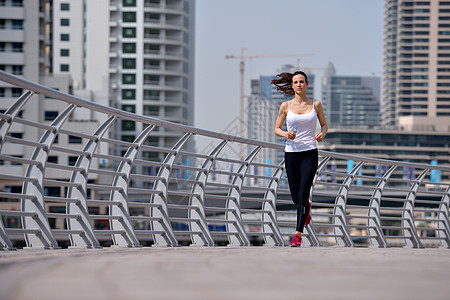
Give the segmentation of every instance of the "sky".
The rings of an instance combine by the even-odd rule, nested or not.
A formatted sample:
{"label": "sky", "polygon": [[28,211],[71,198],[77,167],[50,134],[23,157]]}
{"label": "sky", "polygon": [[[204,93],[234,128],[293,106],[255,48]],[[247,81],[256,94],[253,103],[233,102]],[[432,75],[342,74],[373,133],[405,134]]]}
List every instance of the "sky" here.
{"label": "sky", "polygon": [[[250,79],[258,79],[260,75],[275,75],[282,64],[291,64],[309,68],[325,68],[329,61],[333,63],[337,71],[337,75],[382,76],[383,14],[384,0],[196,0],[195,81],[195,127],[219,132],[223,132],[239,117],[240,99],[240,84],[239,59],[225,59],[226,55],[241,55],[241,49],[245,48],[244,55],[274,55],[279,56],[295,54],[314,54],[313,56],[263,57],[245,60],[245,94],[250,94]],[[313,72],[319,79],[323,71],[317,70]],[[315,98],[320,99],[320,95],[315,94]]]}

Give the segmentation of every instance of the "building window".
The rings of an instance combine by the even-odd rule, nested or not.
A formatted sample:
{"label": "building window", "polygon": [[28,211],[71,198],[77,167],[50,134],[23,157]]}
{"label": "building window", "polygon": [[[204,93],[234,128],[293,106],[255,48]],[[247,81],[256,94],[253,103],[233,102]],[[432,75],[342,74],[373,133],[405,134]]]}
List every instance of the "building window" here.
{"label": "building window", "polygon": [[58,116],[59,112],[57,111],[45,111],[45,121],[52,121]]}
{"label": "building window", "polygon": [[133,113],[135,113],[135,105],[122,105],[122,110]]}
{"label": "building window", "polygon": [[22,95],[22,89],[20,88],[12,88],[12,97],[18,97]]}
{"label": "building window", "polygon": [[63,11],[69,11],[70,9],[70,3],[61,3],[60,6],[60,10]]}
{"label": "building window", "polygon": [[70,54],[70,50],[68,49],[60,49],[60,56],[68,57]]}
{"label": "building window", "polygon": [[160,19],[160,15],[159,14],[155,14],[147,13],[149,14],[145,14],[144,19],[146,20],[144,20],[145,22],[154,23],[158,23]]}
{"label": "building window", "polygon": [[21,6],[19,7],[23,6],[23,0],[12,0],[11,3],[12,1],[12,6]]}
{"label": "building window", "polygon": [[122,98],[125,100],[132,100],[136,99],[136,90],[132,89],[123,89],[122,92]]}
{"label": "building window", "polygon": [[[23,133],[13,132],[14,133],[9,133],[10,136],[14,138],[22,139],[23,137]],[[438,107],[439,109],[439,106]]]}
{"label": "building window", "polygon": [[69,144],[81,144],[82,142],[82,138],[81,138],[77,136],[69,135],[69,139],[68,140]]}
{"label": "building window", "polygon": [[58,156],[48,156],[47,161],[47,162],[52,163],[53,163],[57,164],[58,162]]}
{"label": "building window", "polygon": [[136,5],[136,0],[123,0],[123,6],[126,7],[135,7]]}
{"label": "building window", "polygon": [[144,63],[144,69],[151,69],[156,70],[160,68],[160,61],[156,60],[145,60]]}
{"label": "building window", "polygon": [[146,142],[146,145],[154,146],[158,146],[159,144],[159,138],[157,137],[152,136],[148,137],[148,138]]}
{"label": "building window", "polygon": [[69,70],[69,64],[61,64],[60,67],[60,71],[63,72],[68,72]]}
{"label": "building window", "polygon": [[136,22],[136,12],[123,12],[122,16],[123,22]]}
{"label": "building window", "polygon": [[131,143],[134,142],[135,138],[135,136],[133,135],[122,135],[121,138],[122,141],[129,142]]}
{"label": "building window", "polygon": [[136,28],[128,27],[126,27],[122,29],[122,34],[124,38],[135,38],[136,36]]}
{"label": "building window", "polygon": [[23,52],[23,43],[12,43],[12,52]]}
{"label": "building window", "polygon": [[122,65],[123,69],[135,69],[136,67],[136,59],[134,59],[124,58],[122,61]]}
{"label": "building window", "polygon": [[161,53],[160,52],[160,46],[155,44],[145,44],[144,47],[144,53],[157,54]]}
{"label": "building window", "polygon": [[149,90],[144,90],[144,100],[154,100],[158,101],[160,98],[160,93],[159,91]]}
{"label": "building window", "polygon": [[136,53],[136,44],[134,43],[123,43],[122,45],[122,49],[123,53]]}
{"label": "building window", "polygon": [[122,74],[122,83],[125,84],[135,84],[136,82],[136,75],[134,74]]}
{"label": "building window", "polygon": [[70,19],[65,18],[61,18],[63,19],[60,19],[60,25],[63,26],[69,26],[70,24]]}
{"label": "building window", "polygon": [[160,30],[158,29],[145,29],[144,34],[144,38],[154,39],[158,39],[160,34]]}
{"label": "building window", "polygon": [[121,127],[122,131],[134,131],[136,127],[134,121],[126,120],[122,120],[122,122]]}
{"label": "building window", "polygon": [[12,29],[15,30],[22,30],[23,28],[23,20],[12,20]]}
{"label": "building window", "polygon": [[23,75],[23,66],[21,65],[13,65],[12,68],[12,74],[17,75]]}
{"label": "building window", "polygon": [[146,0],[145,2],[145,6],[159,6],[160,2],[160,0]]}
{"label": "building window", "polygon": [[145,75],[144,78],[144,84],[149,85],[159,85],[159,76],[155,75]]}
{"label": "building window", "polygon": [[0,42],[0,52],[5,52],[6,50],[6,46],[5,42]]}
{"label": "building window", "polygon": [[68,34],[61,34],[60,36],[60,40],[63,41],[69,41],[70,39],[70,35]]}
{"label": "building window", "polygon": [[70,166],[74,166],[76,164],[78,157],[79,156],[69,156],[68,159],[68,165]]}
{"label": "building window", "polygon": [[144,109],[143,114],[146,116],[158,116],[159,114],[159,106],[151,106],[147,105],[143,107],[145,108]]}

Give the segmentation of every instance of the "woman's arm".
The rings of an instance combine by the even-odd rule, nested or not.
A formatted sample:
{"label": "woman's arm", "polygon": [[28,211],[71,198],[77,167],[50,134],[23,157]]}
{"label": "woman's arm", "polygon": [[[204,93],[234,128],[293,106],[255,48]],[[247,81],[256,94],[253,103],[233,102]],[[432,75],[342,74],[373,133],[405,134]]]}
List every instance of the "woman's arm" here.
{"label": "woman's arm", "polygon": [[316,100],[318,101],[315,101],[315,109],[317,113],[317,115],[321,128],[321,132],[317,134],[316,134],[315,138],[317,141],[318,142],[322,142],[324,137],[326,136],[328,129],[328,128],[324,114],[323,109],[323,107],[320,101]]}
{"label": "woman's arm", "polygon": [[275,126],[274,132],[277,136],[294,139],[295,138],[295,134],[291,132],[287,132],[282,130],[282,127],[284,123],[287,113],[287,106],[288,106],[287,102],[283,102],[280,106],[280,107],[276,121]]}

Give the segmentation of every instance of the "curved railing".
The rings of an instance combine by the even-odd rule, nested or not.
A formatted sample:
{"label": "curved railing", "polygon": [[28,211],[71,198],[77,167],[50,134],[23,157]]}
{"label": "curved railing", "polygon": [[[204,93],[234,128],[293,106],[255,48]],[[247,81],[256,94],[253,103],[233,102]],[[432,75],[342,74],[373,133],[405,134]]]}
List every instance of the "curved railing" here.
{"label": "curved railing", "polygon": [[[267,163],[267,152],[282,151],[282,145],[247,139],[160,120],[97,104],[23,79],[0,71],[0,80],[7,85],[25,90],[18,99],[5,97],[0,104],[0,175],[0,249],[29,248],[57,248],[63,246],[91,248],[114,244],[121,247],[195,245],[199,246],[260,244],[282,246],[289,242],[295,227],[295,210],[287,188],[283,162],[276,164]],[[449,227],[450,167],[409,163],[319,151],[320,163],[312,191],[312,220],[304,233],[306,245],[372,246],[449,247]],[[54,113],[35,119],[25,117],[37,109]],[[125,134],[130,127],[138,130],[139,136]],[[202,151],[193,151],[195,144],[206,145]],[[245,150],[242,158],[237,148]]]}

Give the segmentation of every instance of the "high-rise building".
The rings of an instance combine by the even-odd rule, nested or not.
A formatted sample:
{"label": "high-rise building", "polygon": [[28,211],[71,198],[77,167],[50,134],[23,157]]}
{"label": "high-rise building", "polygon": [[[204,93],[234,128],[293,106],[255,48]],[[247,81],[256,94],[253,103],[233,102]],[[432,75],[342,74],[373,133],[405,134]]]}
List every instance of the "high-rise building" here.
{"label": "high-rise building", "polygon": [[[194,84],[194,27],[195,1],[187,0],[128,0],[116,1],[110,3],[110,47],[109,52],[110,66],[109,70],[111,87],[110,96],[111,104],[124,110],[134,112],[141,115],[150,116],[187,125],[193,125],[194,96],[193,92]],[[174,144],[180,137],[173,133],[161,129],[152,133],[149,139],[152,146],[169,146]],[[142,129],[135,122],[122,121],[121,127],[117,129],[118,138],[127,141],[132,141]],[[151,159],[157,159],[157,153],[147,152],[143,154]]]}
{"label": "high-rise building", "polygon": [[[83,60],[86,56],[84,41],[85,37],[83,28],[85,8],[81,5],[82,1],[60,1],[44,0],[34,1],[12,0],[0,1],[0,69],[4,71],[67,93],[74,93],[74,82],[77,88],[86,88],[81,83],[84,75],[86,66]],[[4,173],[15,175],[23,175],[28,165],[14,162],[13,157],[30,158],[36,149],[32,146],[18,142],[18,140],[37,141],[41,138],[42,132],[35,126],[24,125],[13,129],[4,141],[2,150],[3,158],[0,162],[0,168],[4,169]],[[19,117],[29,122],[49,125],[67,105],[61,102],[56,102],[37,93],[29,99],[20,113]],[[77,127],[79,132],[87,132],[92,133],[99,124],[98,116],[84,115],[77,110],[66,122],[67,128]],[[22,89],[0,82],[0,112],[5,112],[23,93]],[[48,162],[55,164],[73,164],[79,156],[62,151],[51,151],[48,157]],[[60,134],[56,142],[60,148],[82,150],[82,138]],[[67,179],[67,173],[49,166],[46,170],[45,178],[54,179]],[[4,180],[0,183],[0,188],[11,190],[20,190],[21,188],[16,181],[10,182]],[[54,196],[60,196],[65,190],[60,187],[51,187],[49,193]],[[90,100],[96,100],[91,97],[86,98]],[[75,62],[74,57],[80,58]],[[97,178],[88,178],[92,181]],[[76,51],[77,47],[82,49]]]}
{"label": "high-rise building", "polygon": [[89,93],[84,92],[79,95],[89,100],[106,105],[108,105],[108,101],[105,95],[109,90],[109,84],[108,80],[109,74],[109,41],[111,37],[109,33],[110,1],[106,0],[86,1],[64,0],[52,0],[52,63],[53,67],[52,72],[55,75],[70,75],[73,83],[73,87],[74,91],[90,91]]}
{"label": "high-rise building", "polygon": [[328,124],[334,126],[338,125],[343,126],[376,126],[380,124],[380,79],[377,77],[350,76],[336,75],[335,67],[330,62],[322,78],[322,101],[324,109],[324,113]]}
{"label": "high-rise building", "polygon": [[[383,77],[382,84],[381,128],[366,128],[370,123],[369,119],[364,126],[337,128],[331,125],[324,142],[319,144],[320,149],[324,150],[418,163],[436,163],[440,165],[449,165],[450,95],[450,39],[446,38],[450,33],[450,1],[385,0]],[[395,176],[413,179],[420,175],[413,169],[396,170]],[[348,162],[343,160],[334,164],[337,171],[345,172]],[[379,173],[379,170],[363,167],[365,172]],[[334,107],[327,107],[331,114],[331,120],[327,120],[332,122]],[[447,181],[448,177],[441,180]]]}
{"label": "high-rise building", "polygon": [[[44,76],[50,72],[51,65],[50,54],[50,40],[51,36],[50,25],[50,3],[44,0],[38,1],[6,0],[0,2],[0,70],[37,82],[44,82]],[[19,117],[31,121],[40,123],[44,121],[44,114],[39,113],[44,103],[44,97],[35,94],[28,104],[27,109],[20,112]],[[0,112],[4,113],[23,92],[22,89],[0,81]],[[30,157],[34,149],[4,141],[3,153],[9,155],[17,157]],[[5,173],[14,174],[23,174],[25,168],[11,161],[0,160],[0,168],[6,168]],[[29,140],[38,140],[38,130],[26,130],[25,125],[23,129],[16,129],[11,135]],[[2,186],[9,183],[2,182]]]}
{"label": "high-rise building", "polygon": [[387,126],[396,126],[406,129],[448,131],[450,126],[450,1],[390,0],[385,0],[384,21],[384,43],[382,108],[382,125]]}
{"label": "high-rise building", "polygon": [[[49,52],[50,46],[50,4],[46,1],[1,0],[0,5],[0,69],[6,72],[19,76],[23,76],[36,82],[40,82],[40,77],[50,72],[50,57]],[[10,88],[3,84],[0,97],[4,98],[19,95],[21,91],[15,90]]]}
{"label": "high-rise building", "polygon": [[[193,126],[194,98],[194,26],[195,0],[100,0],[90,1],[68,0],[43,0],[35,1],[13,0],[0,0],[0,69],[27,79],[99,104],[113,106],[128,111]],[[20,115],[28,121],[50,124],[65,107],[63,103],[58,104],[40,95],[34,95]],[[92,133],[107,116],[76,109],[67,122],[76,122],[77,131]],[[143,128],[133,122],[123,121],[110,131],[111,137],[131,142]],[[179,139],[178,133],[161,129],[153,131],[147,142],[152,146],[171,146]],[[0,112],[4,112],[23,91],[0,82]],[[17,147],[11,143],[3,147],[3,152],[10,151],[11,155],[30,158],[33,147]],[[54,163],[74,163],[77,157],[66,153],[52,153],[48,160]],[[60,147],[82,149],[82,138],[60,138],[58,142]],[[0,160],[0,168],[12,168],[10,174],[23,174],[26,166]],[[16,134],[28,140],[39,140],[39,131],[30,128]],[[61,171],[48,169],[46,174],[49,178],[62,179]],[[160,160],[162,154],[151,152],[143,154],[145,158]],[[103,144],[98,151],[105,154],[111,150],[117,155],[121,154],[121,149],[107,149]],[[192,151],[192,142],[187,145]]]}

